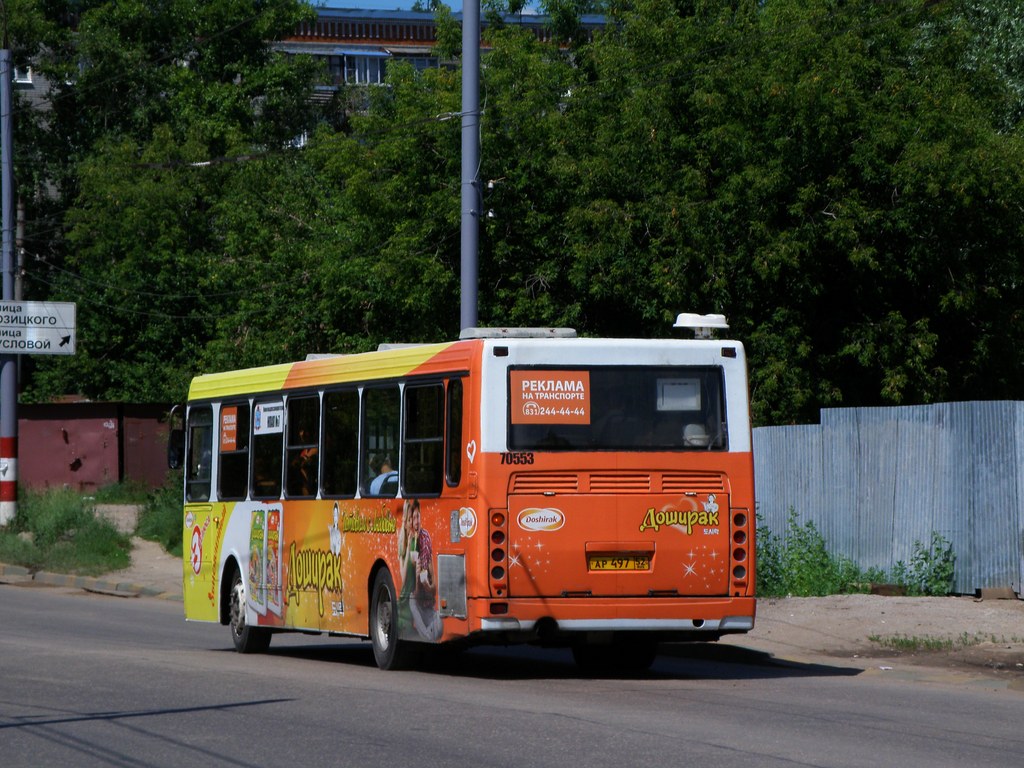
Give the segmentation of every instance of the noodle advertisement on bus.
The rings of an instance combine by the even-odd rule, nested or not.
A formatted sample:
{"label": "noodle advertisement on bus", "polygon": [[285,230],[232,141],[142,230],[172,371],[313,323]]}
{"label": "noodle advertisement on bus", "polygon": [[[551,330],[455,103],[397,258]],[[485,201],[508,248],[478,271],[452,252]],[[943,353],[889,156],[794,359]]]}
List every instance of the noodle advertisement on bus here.
{"label": "noodle advertisement on bus", "polygon": [[[435,567],[429,531],[423,528],[419,500],[407,500],[401,503],[382,500],[368,511],[365,504],[340,502],[254,504],[247,502],[217,505],[218,515],[208,512],[203,520],[193,515],[188,521],[196,533],[195,554],[192,571],[186,575],[185,606],[188,615],[212,615],[216,606],[216,580],[213,562],[203,562],[203,551],[218,559],[224,531],[236,528],[240,519],[247,528],[247,605],[258,615],[257,626],[293,628],[315,628],[325,631],[348,632],[354,630],[346,615],[365,611],[365,575],[375,554],[382,554],[387,560],[400,564],[396,586],[401,590],[402,634],[436,642],[441,636],[441,621],[436,609]],[[473,510],[459,510],[462,528],[471,535],[476,526]],[[347,585],[364,585],[356,590],[346,589]]]}

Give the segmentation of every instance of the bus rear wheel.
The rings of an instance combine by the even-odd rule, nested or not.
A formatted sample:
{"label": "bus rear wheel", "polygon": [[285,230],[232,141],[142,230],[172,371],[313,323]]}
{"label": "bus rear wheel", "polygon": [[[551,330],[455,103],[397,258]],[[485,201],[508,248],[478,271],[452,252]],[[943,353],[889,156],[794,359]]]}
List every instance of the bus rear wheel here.
{"label": "bus rear wheel", "polygon": [[265,628],[251,626],[246,623],[246,602],[245,583],[240,572],[236,569],[233,576],[230,594],[229,611],[229,624],[234,645],[237,652],[245,654],[262,653],[268,649],[271,641],[271,632]]}
{"label": "bus rear wheel", "polygon": [[378,667],[383,670],[391,670],[407,668],[412,665],[416,658],[415,649],[409,641],[404,641],[399,638],[399,604],[396,591],[392,577],[386,568],[381,568],[375,576],[371,592],[370,609],[370,636],[375,660]]}

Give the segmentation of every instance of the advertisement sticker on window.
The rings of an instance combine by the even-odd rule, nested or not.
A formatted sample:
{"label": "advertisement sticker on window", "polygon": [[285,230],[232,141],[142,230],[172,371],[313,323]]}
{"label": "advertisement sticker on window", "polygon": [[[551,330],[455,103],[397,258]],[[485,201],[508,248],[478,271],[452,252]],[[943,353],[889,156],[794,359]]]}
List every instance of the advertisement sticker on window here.
{"label": "advertisement sticker on window", "polygon": [[220,442],[220,451],[225,452],[236,450],[237,444],[237,407],[226,407],[221,409],[220,415],[221,419]]}
{"label": "advertisement sticker on window", "polygon": [[511,424],[587,424],[591,423],[590,388],[589,371],[511,370],[510,374]]}
{"label": "advertisement sticker on window", "polygon": [[258,435],[283,433],[283,420],[284,406],[282,401],[272,402],[258,403],[255,407],[253,427],[253,434]]}

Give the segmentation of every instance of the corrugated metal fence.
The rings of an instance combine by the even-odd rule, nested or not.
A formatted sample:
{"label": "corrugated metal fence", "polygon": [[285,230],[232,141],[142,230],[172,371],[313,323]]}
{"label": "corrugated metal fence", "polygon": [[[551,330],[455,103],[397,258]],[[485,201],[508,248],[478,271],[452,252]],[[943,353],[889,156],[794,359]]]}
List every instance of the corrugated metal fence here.
{"label": "corrugated metal fence", "polygon": [[1010,587],[1020,594],[1024,570],[1024,474],[1020,461],[1024,454],[1024,401],[999,401],[882,408],[822,409],[820,425],[757,428],[753,432],[758,515],[773,533],[784,537],[791,508],[798,514],[798,524],[813,521],[833,553],[847,556],[863,568],[879,567],[890,571],[897,561],[910,562],[916,540],[927,546],[934,530],[951,542],[956,556],[955,591],[966,595],[987,587]]}

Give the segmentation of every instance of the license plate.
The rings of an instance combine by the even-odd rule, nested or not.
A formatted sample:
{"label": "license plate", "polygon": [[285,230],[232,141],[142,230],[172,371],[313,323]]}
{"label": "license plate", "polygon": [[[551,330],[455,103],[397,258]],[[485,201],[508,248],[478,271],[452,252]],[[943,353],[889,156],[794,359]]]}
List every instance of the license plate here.
{"label": "license plate", "polygon": [[593,571],[650,571],[650,559],[649,555],[617,554],[615,555],[589,555],[589,569]]}

